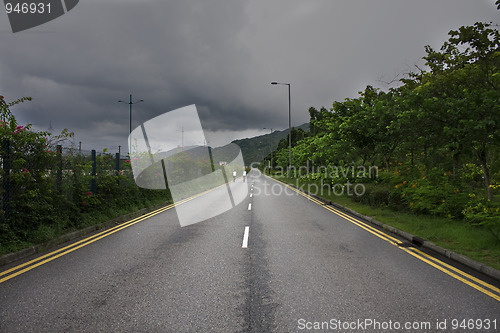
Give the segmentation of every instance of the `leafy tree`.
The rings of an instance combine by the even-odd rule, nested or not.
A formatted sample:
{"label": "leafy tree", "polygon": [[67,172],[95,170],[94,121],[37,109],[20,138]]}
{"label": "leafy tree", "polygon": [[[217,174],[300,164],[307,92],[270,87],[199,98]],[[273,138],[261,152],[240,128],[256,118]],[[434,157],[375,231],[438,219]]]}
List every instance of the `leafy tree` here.
{"label": "leafy tree", "polygon": [[329,111],[324,107],[321,108],[320,111],[316,110],[314,107],[310,107],[308,111],[309,111],[310,116],[309,129],[310,135],[314,136],[316,135],[323,134],[327,131],[325,130],[327,129],[322,126],[325,122],[323,121],[330,116]]}
{"label": "leafy tree", "polygon": [[423,57],[432,71],[424,75],[423,84],[429,94],[433,95],[430,105],[436,110],[441,110],[439,116],[445,124],[442,132],[453,140],[450,146],[459,151],[463,149],[470,149],[477,159],[483,171],[485,187],[490,201],[493,197],[488,160],[491,148],[500,144],[500,34],[497,30],[490,28],[490,24],[477,23],[473,26],[461,27],[458,31],[449,31],[450,39],[442,46],[441,51],[435,51],[430,46],[426,47],[427,56]]}
{"label": "leafy tree", "polygon": [[368,159],[374,161],[377,156],[380,156],[388,169],[393,154],[397,147],[401,144],[403,136],[401,129],[396,122],[398,110],[393,97],[394,92],[385,93],[368,85],[357,99],[347,99],[343,102],[335,102],[332,109],[334,121],[331,124],[331,130],[335,131],[339,139],[344,147],[354,152],[351,158],[355,159],[360,158],[363,166]]}
{"label": "leafy tree", "polygon": [[[300,128],[296,129],[297,128],[292,128],[291,131],[291,146],[292,148],[296,146],[299,141],[303,139],[307,136],[307,134],[304,130]],[[283,139],[279,141],[277,150],[285,149],[288,149],[289,143],[289,135],[287,135],[286,139]]]}
{"label": "leafy tree", "polygon": [[[465,216],[468,221],[488,221],[488,228],[500,230],[498,222],[498,201],[492,200],[500,188],[500,76],[500,33],[489,24],[477,23],[472,26],[465,26],[449,32],[449,38],[438,51],[427,45],[425,58],[428,68],[417,73],[410,73],[401,86],[385,92],[368,85],[356,98],[333,103],[331,110],[309,108],[310,122],[310,136],[298,140],[293,137],[292,163],[296,166],[344,166],[353,163],[364,164],[368,161],[375,165],[385,164],[386,170],[372,185],[378,189],[367,193],[368,197],[374,195],[381,198],[366,201],[406,208],[411,211],[460,218]],[[287,166],[288,162],[288,140],[282,140],[276,158],[279,165]],[[487,199],[475,194],[486,188]],[[308,180],[316,181],[316,174]],[[495,3],[500,10],[500,0]]]}

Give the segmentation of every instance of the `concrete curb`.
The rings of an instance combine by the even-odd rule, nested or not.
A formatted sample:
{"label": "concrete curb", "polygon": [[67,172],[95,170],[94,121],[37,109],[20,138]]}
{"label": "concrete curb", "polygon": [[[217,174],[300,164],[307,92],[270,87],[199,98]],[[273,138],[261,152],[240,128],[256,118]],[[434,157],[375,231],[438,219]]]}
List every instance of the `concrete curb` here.
{"label": "concrete curb", "polygon": [[484,274],[500,282],[500,270],[498,270],[472,259],[436,245],[419,237],[386,224],[368,216],[363,215],[347,207],[341,205],[319,196],[309,194],[301,189],[291,184],[287,184],[325,203],[333,206],[350,214],[402,237],[413,244],[432,251],[444,256],[465,266]]}
{"label": "concrete curb", "polygon": [[0,256],[0,266],[2,266],[52,248],[70,241],[82,238],[96,231],[106,229],[121,224],[170,204],[170,202],[166,202],[149,208],[144,208],[135,212],[123,215],[105,222],[68,233],[48,241],[41,244],[35,245],[17,252],[7,254]]}

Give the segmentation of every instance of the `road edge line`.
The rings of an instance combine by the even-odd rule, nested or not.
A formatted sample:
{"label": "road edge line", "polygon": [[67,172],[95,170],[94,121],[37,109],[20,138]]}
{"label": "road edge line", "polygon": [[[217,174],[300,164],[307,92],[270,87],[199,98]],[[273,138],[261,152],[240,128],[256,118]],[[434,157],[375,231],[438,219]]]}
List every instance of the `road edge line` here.
{"label": "road edge line", "polygon": [[[293,185],[293,184],[284,183],[327,204],[329,204],[347,213],[380,227],[409,241],[413,244],[437,253],[447,258],[485,275],[500,282],[500,271],[494,268],[465,256],[444,248],[421,238],[377,220],[372,217],[364,215],[358,212],[327,199],[317,195],[307,193],[302,189]],[[266,175],[265,176],[276,181],[282,182]]]}
{"label": "road edge line", "polygon": [[60,245],[82,238],[82,239],[97,231],[101,231],[129,222],[131,220],[163,208],[173,203],[167,201],[166,202],[147,208],[141,209],[135,212],[129,213],[104,222],[64,234],[58,237],[43,243],[34,245],[16,252],[5,254],[0,257],[0,267],[42,252],[53,249]]}
{"label": "road edge line", "polygon": [[172,203],[171,201],[167,201],[126,214],[107,221],[103,222],[78,230],[70,232],[40,244],[36,244],[24,249],[12,253],[8,253],[0,256],[0,267],[7,265],[13,262],[19,261],[33,255],[35,255],[45,251],[52,252],[57,246],[80,239],[84,239],[93,233],[101,231],[103,232],[107,230],[129,222],[142,216],[158,211],[171,205],[175,206],[178,205],[214,190],[225,185],[224,183],[211,189],[193,196],[180,200],[176,203]]}

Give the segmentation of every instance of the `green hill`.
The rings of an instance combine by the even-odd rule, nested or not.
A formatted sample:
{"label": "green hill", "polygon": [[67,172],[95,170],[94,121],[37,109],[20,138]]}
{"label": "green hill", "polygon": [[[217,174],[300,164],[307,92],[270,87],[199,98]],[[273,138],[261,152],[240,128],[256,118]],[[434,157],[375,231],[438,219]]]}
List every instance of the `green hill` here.
{"label": "green hill", "polygon": [[[249,165],[253,162],[259,162],[263,160],[263,158],[269,154],[272,148],[273,152],[277,148],[279,141],[287,138],[288,133],[288,129],[280,131],[276,130],[271,133],[255,137],[236,140],[232,142],[238,145],[241,149],[246,166]],[[309,122],[302,125],[294,128],[300,128],[305,131],[309,131]]]}

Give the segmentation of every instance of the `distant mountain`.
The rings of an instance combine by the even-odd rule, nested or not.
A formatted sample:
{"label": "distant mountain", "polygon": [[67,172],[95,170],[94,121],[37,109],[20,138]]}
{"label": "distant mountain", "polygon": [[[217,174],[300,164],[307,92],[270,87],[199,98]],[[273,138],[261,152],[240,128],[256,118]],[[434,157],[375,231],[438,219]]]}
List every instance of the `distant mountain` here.
{"label": "distant mountain", "polygon": [[[244,160],[246,165],[249,165],[253,162],[259,162],[263,160],[263,158],[269,154],[272,148],[273,152],[277,148],[279,141],[287,138],[288,133],[288,129],[280,131],[277,130],[272,133],[267,134],[250,138],[235,140],[232,142],[238,145],[241,149]],[[297,129],[300,128],[308,132],[309,130],[309,123],[302,124],[304,125],[293,127]]]}
{"label": "distant mountain", "polygon": [[[277,148],[279,141],[287,138],[288,133],[288,129],[280,130],[276,130],[271,133],[255,137],[236,140],[232,141],[232,143],[237,144],[241,149],[245,164],[249,166],[253,162],[259,162],[263,160],[263,158],[269,154],[272,148],[273,152]],[[92,151],[83,149],[80,152],[79,149],[63,148],[63,154],[78,154],[80,153],[86,156],[90,156]],[[307,132],[309,131],[309,123],[304,124],[293,128],[299,128]],[[126,159],[128,158],[127,154],[128,152],[126,147],[121,153],[121,158]],[[220,147],[213,148],[214,152],[220,150]],[[170,153],[163,152],[166,158]],[[97,154],[102,154],[102,150],[97,152]],[[112,152],[113,156],[115,152]]]}

